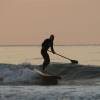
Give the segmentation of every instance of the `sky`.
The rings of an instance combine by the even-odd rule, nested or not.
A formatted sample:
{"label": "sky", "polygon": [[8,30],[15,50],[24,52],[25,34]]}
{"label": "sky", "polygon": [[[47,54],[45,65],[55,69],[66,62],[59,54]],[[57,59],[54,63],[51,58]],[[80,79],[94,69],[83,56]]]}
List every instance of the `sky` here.
{"label": "sky", "polygon": [[0,0],[0,45],[13,44],[41,44],[42,41],[50,36],[50,34],[54,34],[55,36],[55,44],[100,44],[100,0]]}

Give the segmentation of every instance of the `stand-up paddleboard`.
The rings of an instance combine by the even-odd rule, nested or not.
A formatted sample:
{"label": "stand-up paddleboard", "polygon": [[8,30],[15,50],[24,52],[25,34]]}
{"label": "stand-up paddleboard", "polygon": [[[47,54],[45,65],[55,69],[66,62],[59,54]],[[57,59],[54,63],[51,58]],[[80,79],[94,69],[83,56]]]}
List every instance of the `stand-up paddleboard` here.
{"label": "stand-up paddleboard", "polygon": [[54,85],[58,84],[58,80],[62,78],[59,76],[54,75],[50,75],[46,73],[44,73],[41,71],[37,69],[34,69],[34,71],[38,73],[40,75],[44,85]]}
{"label": "stand-up paddleboard", "polygon": [[45,78],[52,79],[61,79],[61,77],[59,76],[54,75],[50,75],[46,73],[44,73],[41,71],[37,69],[34,69],[35,71],[36,72]]}

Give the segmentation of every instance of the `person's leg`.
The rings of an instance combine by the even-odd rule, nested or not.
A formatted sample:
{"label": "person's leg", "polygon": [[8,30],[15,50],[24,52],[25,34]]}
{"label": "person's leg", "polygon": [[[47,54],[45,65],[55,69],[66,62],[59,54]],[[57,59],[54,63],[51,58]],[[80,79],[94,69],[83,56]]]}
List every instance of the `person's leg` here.
{"label": "person's leg", "polygon": [[50,62],[50,58],[47,52],[46,52],[44,56],[43,55],[44,60],[43,65],[43,70],[44,72]]}

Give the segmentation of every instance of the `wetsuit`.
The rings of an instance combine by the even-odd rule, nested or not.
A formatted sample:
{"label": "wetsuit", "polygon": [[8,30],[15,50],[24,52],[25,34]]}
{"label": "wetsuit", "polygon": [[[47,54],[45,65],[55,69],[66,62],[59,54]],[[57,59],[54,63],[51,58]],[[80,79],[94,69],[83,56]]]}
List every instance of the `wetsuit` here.
{"label": "wetsuit", "polygon": [[43,72],[47,66],[50,62],[50,58],[47,52],[50,47],[51,47],[51,51],[54,52],[53,45],[53,41],[51,39],[47,39],[43,41],[45,42],[42,43],[41,55],[42,55],[44,60],[43,65]]}

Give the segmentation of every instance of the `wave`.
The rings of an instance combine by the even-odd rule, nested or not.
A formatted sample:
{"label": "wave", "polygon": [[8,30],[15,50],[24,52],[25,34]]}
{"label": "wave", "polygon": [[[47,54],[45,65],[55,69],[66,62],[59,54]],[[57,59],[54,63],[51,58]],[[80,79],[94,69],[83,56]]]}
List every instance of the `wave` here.
{"label": "wave", "polygon": [[[51,63],[48,67],[47,69],[49,74],[54,75],[58,75],[62,77],[62,79],[58,81],[60,82],[58,84],[64,85],[67,84],[73,85],[74,84],[80,85],[78,84],[89,85],[100,84],[100,66],[90,65],[71,64],[61,63]],[[43,83],[42,77],[33,69],[37,68],[41,68],[40,65],[23,64],[17,64],[19,65],[11,64],[0,64],[0,84],[3,85],[42,85]]]}

